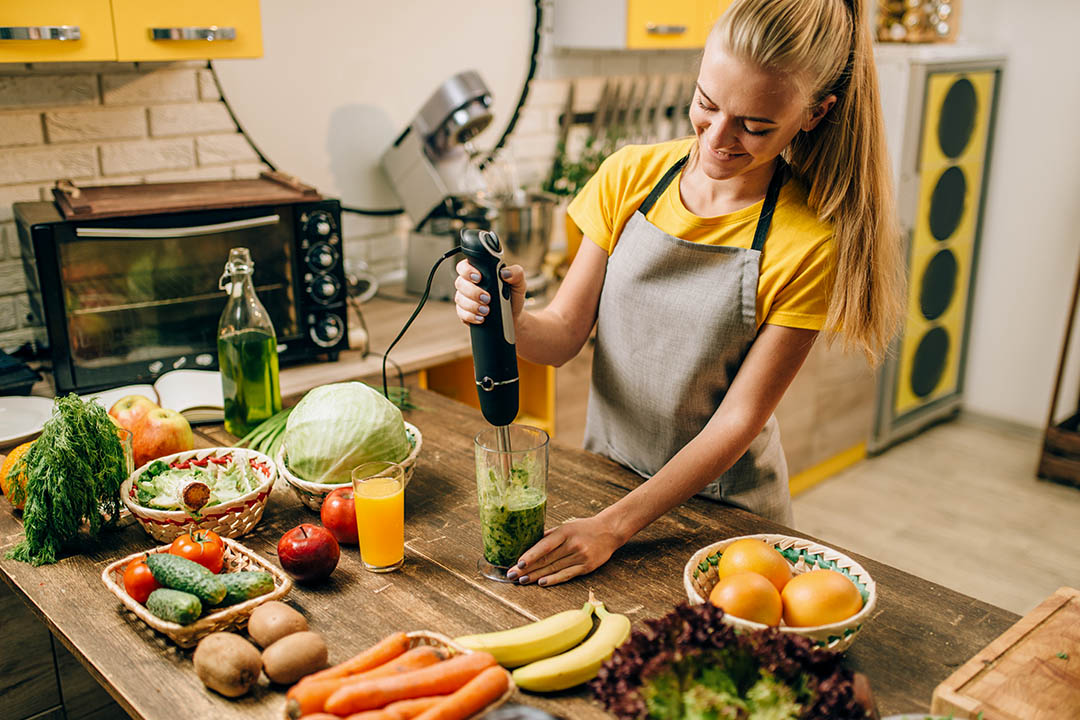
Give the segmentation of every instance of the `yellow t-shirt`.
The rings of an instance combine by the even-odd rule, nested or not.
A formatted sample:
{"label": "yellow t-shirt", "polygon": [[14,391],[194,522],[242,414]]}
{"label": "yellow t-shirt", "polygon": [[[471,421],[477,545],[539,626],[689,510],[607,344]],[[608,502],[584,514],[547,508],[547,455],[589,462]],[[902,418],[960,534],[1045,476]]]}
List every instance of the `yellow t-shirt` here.
{"label": "yellow t-shirt", "polygon": [[[794,178],[782,187],[762,255],[756,303],[757,322],[816,330],[823,328],[835,271],[835,252],[832,227],[808,208],[806,188]],[[624,226],[662,176],[680,158],[687,154],[695,140],[686,138],[652,145],[626,146],[609,156],[568,207],[568,213],[584,235],[611,254]],[[750,248],[763,201],[723,216],[704,218],[692,214],[682,203],[678,177],[673,179],[645,218],[667,233],[690,242]]]}

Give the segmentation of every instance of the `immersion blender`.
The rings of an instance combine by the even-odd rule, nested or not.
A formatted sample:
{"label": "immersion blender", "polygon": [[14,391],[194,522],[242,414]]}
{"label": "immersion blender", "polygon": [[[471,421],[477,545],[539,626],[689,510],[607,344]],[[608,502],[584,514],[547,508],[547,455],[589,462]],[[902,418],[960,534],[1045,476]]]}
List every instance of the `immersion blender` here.
{"label": "immersion blender", "polygon": [[[511,286],[501,278],[501,270],[506,266],[500,241],[496,233],[485,230],[463,229],[461,233],[461,250],[480,275],[480,280],[477,284],[491,299],[489,313],[479,325],[470,325],[471,344],[479,403],[484,418],[496,428],[497,448],[500,453],[510,453],[509,426],[518,414],[519,404],[519,382],[516,351],[516,343],[511,303]],[[504,483],[509,479],[509,454],[502,479]]]}

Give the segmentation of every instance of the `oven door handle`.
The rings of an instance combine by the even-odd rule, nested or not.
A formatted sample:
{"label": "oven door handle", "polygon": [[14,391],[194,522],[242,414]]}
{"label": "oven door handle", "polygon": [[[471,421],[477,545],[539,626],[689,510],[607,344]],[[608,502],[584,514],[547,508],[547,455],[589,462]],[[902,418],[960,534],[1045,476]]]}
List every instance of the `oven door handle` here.
{"label": "oven door handle", "polygon": [[279,214],[206,225],[174,228],[129,228],[83,227],[76,228],[75,233],[77,237],[150,239],[165,238],[183,238],[267,226],[277,224],[281,219]]}

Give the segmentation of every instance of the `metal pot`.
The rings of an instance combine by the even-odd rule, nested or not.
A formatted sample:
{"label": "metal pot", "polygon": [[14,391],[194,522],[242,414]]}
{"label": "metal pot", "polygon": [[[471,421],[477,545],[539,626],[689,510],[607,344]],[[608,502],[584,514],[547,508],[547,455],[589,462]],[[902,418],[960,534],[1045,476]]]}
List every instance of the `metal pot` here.
{"label": "metal pot", "polygon": [[550,246],[555,206],[559,203],[557,197],[543,192],[523,192],[512,195],[496,197],[494,203],[497,210],[492,229],[497,233],[504,248],[504,256],[507,264],[521,264],[527,278],[540,278],[545,256]]}

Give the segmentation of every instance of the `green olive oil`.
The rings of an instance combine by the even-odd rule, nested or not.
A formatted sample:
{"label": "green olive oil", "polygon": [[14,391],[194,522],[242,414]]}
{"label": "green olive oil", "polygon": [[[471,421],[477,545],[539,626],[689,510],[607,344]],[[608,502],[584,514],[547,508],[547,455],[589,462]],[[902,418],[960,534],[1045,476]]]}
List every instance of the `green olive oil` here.
{"label": "green olive oil", "polygon": [[218,339],[218,354],[223,386],[225,427],[228,432],[238,437],[243,437],[252,429],[278,412],[282,409],[278,370],[278,360],[275,337],[258,330],[244,330],[223,336]]}
{"label": "green olive oil", "polygon": [[222,382],[225,429],[236,437],[243,437],[251,430],[280,411],[282,406],[279,383],[276,335],[269,314],[258,299],[253,282],[254,266],[248,248],[232,248],[219,285],[229,295],[219,323],[218,334],[218,360]]}

